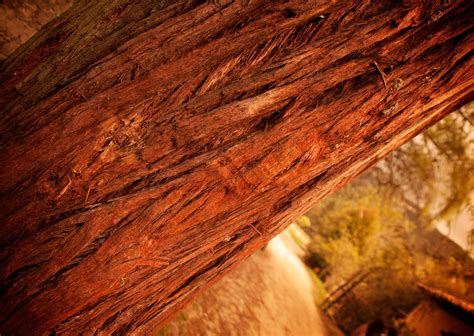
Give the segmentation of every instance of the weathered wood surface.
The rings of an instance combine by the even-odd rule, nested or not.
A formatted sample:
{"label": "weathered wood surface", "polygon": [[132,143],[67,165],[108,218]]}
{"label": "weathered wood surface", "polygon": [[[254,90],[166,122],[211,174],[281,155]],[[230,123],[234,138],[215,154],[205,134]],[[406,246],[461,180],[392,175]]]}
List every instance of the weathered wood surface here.
{"label": "weathered wood surface", "polygon": [[280,231],[296,216],[322,197],[335,190],[422,129],[473,98],[473,6],[471,0],[420,5],[388,1],[224,1],[209,4],[202,1],[161,1],[113,1],[77,1],[70,10],[47,26],[4,62],[0,80],[0,203],[1,211],[0,242],[0,333],[29,335],[46,333],[149,334],[185,304]]}
{"label": "weathered wood surface", "polygon": [[73,0],[4,0],[0,2],[0,62],[4,59],[25,42],[44,25],[52,19],[65,11],[71,4]]}

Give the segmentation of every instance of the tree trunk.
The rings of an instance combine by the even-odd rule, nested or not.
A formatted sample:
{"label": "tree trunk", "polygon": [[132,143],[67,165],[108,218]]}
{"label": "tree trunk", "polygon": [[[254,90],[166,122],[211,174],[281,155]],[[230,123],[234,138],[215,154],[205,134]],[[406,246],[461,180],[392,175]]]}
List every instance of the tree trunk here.
{"label": "tree trunk", "polygon": [[261,246],[322,197],[335,190],[421,130],[473,98],[473,8],[471,1],[412,4],[390,1],[220,1],[212,4],[201,1],[93,1],[79,0],[63,15],[50,23],[5,61],[0,79],[0,135],[1,283],[0,334],[33,334],[49,333],[149,334],[193,298]]}
{"label": "tree trunk", "polygon": [[3,0],[0,4],[0,62],[4,59],[25,42],[45,24],[55,17],[64,12],[71,4],[73,0]]}

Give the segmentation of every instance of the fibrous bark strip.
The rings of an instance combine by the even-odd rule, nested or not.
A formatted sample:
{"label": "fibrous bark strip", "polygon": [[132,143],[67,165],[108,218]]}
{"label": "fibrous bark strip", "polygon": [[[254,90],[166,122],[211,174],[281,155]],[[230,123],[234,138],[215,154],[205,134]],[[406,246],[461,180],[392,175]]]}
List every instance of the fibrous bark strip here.
{"label": "fibrous bark strip", "polygon": [[[283,229],[295,216],[347,182],[422,129],[473,98],[473,6],[470,1],[415,3],[383,1],[222,1],[214,4],[200,1],[124,1],[77,1],[69,11],[52,22],[4,62],[0,80],[0,206],[1,284],[0,333],[56,333],[142,334],[151,332],[204,289]],[[375,65],[383,71],[386,87]]]}

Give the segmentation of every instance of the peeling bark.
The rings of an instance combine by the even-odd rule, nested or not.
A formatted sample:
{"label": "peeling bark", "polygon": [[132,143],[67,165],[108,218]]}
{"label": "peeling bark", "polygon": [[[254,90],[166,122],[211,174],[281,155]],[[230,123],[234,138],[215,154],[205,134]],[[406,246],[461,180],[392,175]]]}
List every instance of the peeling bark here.
{"label": "peeling bark", "polygon": [[244,1],[208,3],[201,1],[124,1],[79,1],[5,61],[0,76],[0,202],[1,211],[0,242],[0,332],[7,334],[40,334],[44,333],[149,334],[196,296],[284,228],[297,215],[434,122],[473,98],[473,6],[471,1],[415,3],[372,1]]}

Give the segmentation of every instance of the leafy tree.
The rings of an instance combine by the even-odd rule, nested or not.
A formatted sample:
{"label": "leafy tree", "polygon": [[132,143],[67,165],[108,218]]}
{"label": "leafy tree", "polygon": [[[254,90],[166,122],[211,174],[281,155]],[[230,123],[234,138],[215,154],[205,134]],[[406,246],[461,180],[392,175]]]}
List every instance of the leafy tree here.
{"label": "leafy tree", "polygon": [[333,286],[337,285],[337,279],[346,278],[358,270],[369,265],[373,267],[378,267],[392,261],[396,254],[392,251],[397,251],[403,247],[401,238],[404,237],[412,224],[404,218],[399,210],[393,208],[371,187],[360,186],[344,189],[323,201],[311,210],[308,214],[313,224],[312,228],[313,242],[310,248],[313,253],[324,256],[327,262],[331,267],[331,278],[336,279]]}

